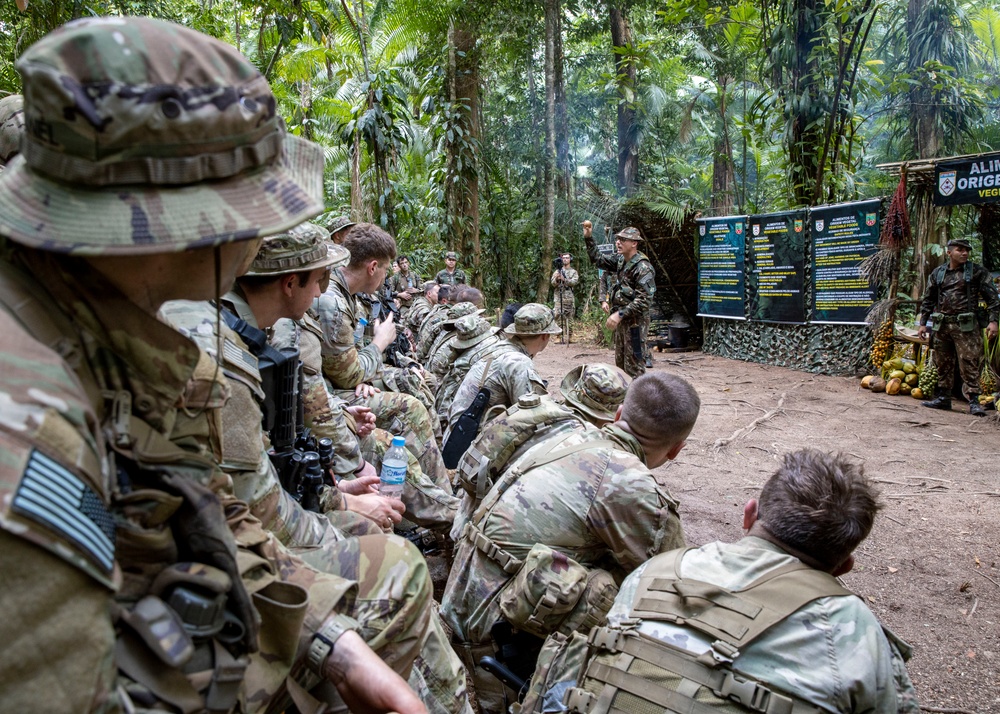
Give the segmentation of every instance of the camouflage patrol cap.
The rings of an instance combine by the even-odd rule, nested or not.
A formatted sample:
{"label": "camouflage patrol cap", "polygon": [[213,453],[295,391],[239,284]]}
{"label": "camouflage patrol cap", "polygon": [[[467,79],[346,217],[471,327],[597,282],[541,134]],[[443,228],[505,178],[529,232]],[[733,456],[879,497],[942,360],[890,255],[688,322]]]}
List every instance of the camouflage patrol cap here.
{"label": "camouflage patrol cap", "polygon": [[947,247],[959,246],[964,247],[970,250],[972,249],[971,243],[968,239],[962,238],[953,238],[947,242]]}
{"label": "camouflage patrol cap", "polygon": [[335,217],[327,223],[327,229],[331,235],[354,226],[355,224],[348,216],[338,216]]}
{"label": "camouflage patrol cap", "polygon": [[644,239],[639,229],[631,226],[629,226],[616,234],[615,237],[622,240],[627,240],[639,242],[643,241]]}
{"label": "camouflage patrol cap", "polygon": [[15,64],[23,77],[26,130],[22,151],[0,176],[0,232],[18,242],[45,250],[90,255],[122,255],[182,250],[256,238],[285,231],[323,210],[323,152],[318,146],[287,134],[270,87],[261,73],[232,46],[177,24],[143,17],[99,17],[76,20],[45,36],[26,51]]}
{"label": "camouflage patrol cap", "polygon": [[445,254],[445,259],[448,260],[446,259],[458,260],[458,255],[455,251],[450,251]]}
{"label": "camouflage patrol cap", "polygon": [[624,371],[614,366],[602,363],[578,366],[566,374],[559,386],[567,404],[597,420],[609,422],[614,420],[618,407],[622,405],[631,379]]}
{"label": "camouflage patrol cap", "polygon": [[447,318],[441,324],[446,329],[452,329],[456,322],[467,315],[481,315],[486,310],[477,308],[472,302],[460,302],[449,306],[447,312]]}
{"label": "camouflage patrol cap", "polygon": [[287,232],[265,239],[250,268],[245,275],[250,276],[274,276],[327,267],[334,268],[346,265],[350,259],[350,252],[341,246],[328,242],[329,233],[319,225],[311,223],[304,223]]}
{"label": "camouflage patrol cap", "polygon": [[19,95],[9,95],[0,100],[0,169],[4,166],[9,160],[19,152],[24,129],[23,97]]}
{"label": "camouflage patrol cap", "polygon": [[505,334],[513,336],[534,336],[548,334],[561,334],[561,329],[557,324],[552,309],[539,303],[528,303],[520,308],[515,315],[514,322],[505,328]]}
{"label": "camouflage patrol cap", "polygon": [[489,338],[494,332],[489,322],[475,314],[468,314],[455,322],[455,330],[458,336],[453,344],[453,348],[462,350],[467,349]]}

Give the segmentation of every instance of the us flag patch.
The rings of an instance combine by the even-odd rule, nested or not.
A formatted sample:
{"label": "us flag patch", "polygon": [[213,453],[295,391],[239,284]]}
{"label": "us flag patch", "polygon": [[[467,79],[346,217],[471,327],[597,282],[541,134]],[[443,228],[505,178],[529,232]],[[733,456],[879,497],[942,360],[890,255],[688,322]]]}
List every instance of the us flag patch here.
{"label": "us flag patch", "polygon": [[98,494],[73,473],[57,462],[34,449],[31,454],[12,504],[13,511],[41,524],[70,541],[108,572],[112,571],[115,549],[115,524],[112,516]]}

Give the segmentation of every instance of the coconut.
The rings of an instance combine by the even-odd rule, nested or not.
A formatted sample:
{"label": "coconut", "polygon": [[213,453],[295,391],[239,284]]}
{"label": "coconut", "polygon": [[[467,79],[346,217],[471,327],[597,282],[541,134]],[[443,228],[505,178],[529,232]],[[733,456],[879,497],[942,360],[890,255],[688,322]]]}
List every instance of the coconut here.
{"label": "coconut", "polygon": [[874,377],[870,383],[870,388],[872,392],[884,392],[886,388],[886,381],[879,377]]}
{"label": "coconut", "polygon": [[885,392],[890,395],[895,395],[899,393],[902,382],[902,380],[898,378],[893,378],[886,383],[885,388]]}
{"label": "coconut", "polygon": [[919,399],[923,399],[924,397],[923,391],[918,387],[914,387],[916,388],[911,389],[910,396]]}
{"label": "coconut", "polygon": [[865,389],[870,389],[872,380],[876,377],[870,375],[863,378],[861,382],[861,387]]}

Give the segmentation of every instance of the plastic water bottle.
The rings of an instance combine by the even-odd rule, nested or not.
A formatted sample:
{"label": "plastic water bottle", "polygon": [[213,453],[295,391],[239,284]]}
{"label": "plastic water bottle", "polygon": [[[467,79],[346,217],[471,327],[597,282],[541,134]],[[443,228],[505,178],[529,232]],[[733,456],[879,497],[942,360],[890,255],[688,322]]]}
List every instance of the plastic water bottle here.
{"label": "plastic water bottle", "polygon": [[401,498],[407,471],[408,464],[405,446],[405,436],[394,436],[390,448],[384,455],[381,468],[379,494],[388,497]]}
{"label": "plastic water bottle", "polygon": [[364,336],[365,330],[368,324],[368,320],[361,316],[354,332],[354,343],[356,346],[361,344]]}

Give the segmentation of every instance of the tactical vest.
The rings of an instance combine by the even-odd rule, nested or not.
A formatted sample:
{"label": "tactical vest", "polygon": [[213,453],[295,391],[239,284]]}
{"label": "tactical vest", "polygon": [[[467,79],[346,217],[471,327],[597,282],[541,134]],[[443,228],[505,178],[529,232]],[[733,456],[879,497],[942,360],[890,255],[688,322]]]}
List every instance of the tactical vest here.
{"label": "tactical vest", "polygon": [[[110,612],[117,628],[115,660],[119,670],[119,688],[143,708],[215,713],[229,712],[237,705],[251,651],[257,648],[258,626],[251,599],[241,580],[233,543],[221,505],[207,485],[215,469],[212,459],[184,450],[132,413],[132,392],[107,382],[105,375],[90,370],[77,334],[67,319],[45,307],[52,299],[20,276],[18,270],[0,262],[0,302],[33,338],[63,354],[75,354],[72,366],[91,402],[107,404],[102,425],[110,470],[118,479],[110,510],[117,515],[109,558],[122,565],[123,579]],[[185,405],[196,410],[220,407],[223,395],[205,385],[215,382],[218,373],[213,360],[203,353],[190,385],[202,400]],[[109,512],[106,504],[91,501],[88,508]]]}
{"label": "tactical vest", "polygon": [[[781,691],[766,682],[757,681],[733,670],[733,665],[747,645],[815,599],[852,595],[830,575],[797,562],[775,569],[741,590],[733,592],[709,583],[680,577],[680,565],[687,548],[656,557],[642,573],[629,618],[618,626],[594,627],[588,639],[591,655],[578,685],[568,690],[565,699],[569,711],[581,714],[602,714],[610,712],[713,714],[723,711],[769,714],[819,714],[823,710],[789,692]],[[712,639],[711,648],[700,656],[639,632],[637,625],[643,619],[676,623]]]}

